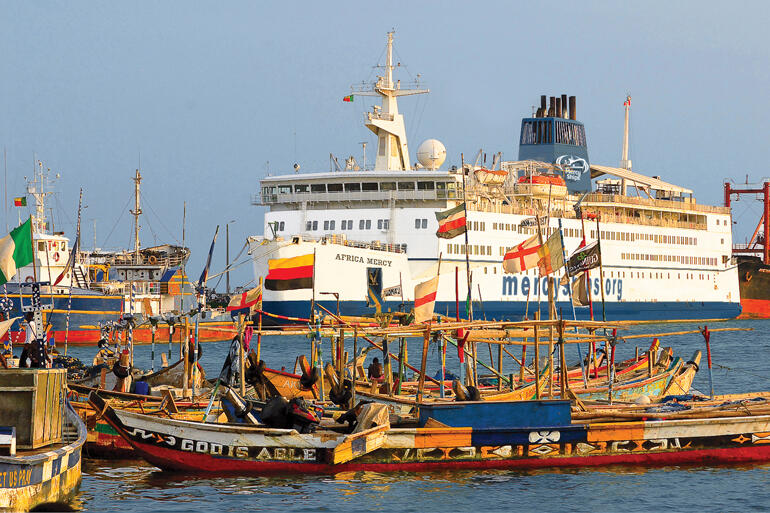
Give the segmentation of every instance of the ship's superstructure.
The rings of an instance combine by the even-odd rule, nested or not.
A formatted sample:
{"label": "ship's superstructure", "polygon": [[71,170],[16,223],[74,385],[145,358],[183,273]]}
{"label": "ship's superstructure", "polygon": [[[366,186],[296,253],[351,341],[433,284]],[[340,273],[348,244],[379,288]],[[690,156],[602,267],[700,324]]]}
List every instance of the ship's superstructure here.
{"label": "ship's superstructure", "polygon": [[[252,203],[270,208],[265,217],[265,236],[250,238],[256,278],[265,277],[270,259],[302,254],[323,247],[323,256],[316,252],[316,301],[335,301],[328,296],[317,296],[320,290],[339,296],[343,313],[356,314],[372,311],[365,305],[367,268],[383,268],[383,288],[402,284],[403,301],[411,301],[414,285],[435,275],[441,255],[441,274],[436,311],[453,315],[456,297],[465,299],[468,286],[465,279],[455,280],[455,267],[464,276],[467,252],[472,274],[471,296],[476,303],[475,314],[497,319],[520,317],[547,299],[547,280],[536,269],[520,274],[503,274],[501,264],[505,251],[535,234],[539,219],[546,237],[561,225],[567,252],[574,251],[584,237],[589,242],[601,237],[603,283],[597,270],[591,271],[591,289],[597,302],[603,293],[609,318],[723,318],[737,316],[740,308],[736,270],[731,261],[731,222],[729,208],[696,204],[692,190],[631,171],[627,142],[627,120],[621,168],[590,164],[585,127],[577,120],[576,97],[543,97],[534,117],[522,119],[517,161],[496,160],[491,169],[466,164],[463,169],[435,170],[435,159],[410,167],[403,121],[396,104],[398,87],[392,80],[392,34],[388,35],[386,78],[379,77],[372,90],[383,98],[383,106],[366,116],[367,124],[378,136],[378,157],[373,170],[283,175],[264,178]],[[307,315],[313,290],[264,291],[264,310],[284,315]],[[465,201],[467,208],[468,246],[462,237],[448,240],[436,238],[436,212],[453,207]],[[367,251],[378,251],[389,258],[355,254],[362,244],[366,240]],[[558,303],[568,301],[566,284],[555,291]],[[391,125],[373,123],[386,113]],[[588,317],[587,308],[578,308],[578,317]],[[390,297],[390,306],[398,305],[402,297]],[[571,313],[570,303],[562,303],[563,311]]]}

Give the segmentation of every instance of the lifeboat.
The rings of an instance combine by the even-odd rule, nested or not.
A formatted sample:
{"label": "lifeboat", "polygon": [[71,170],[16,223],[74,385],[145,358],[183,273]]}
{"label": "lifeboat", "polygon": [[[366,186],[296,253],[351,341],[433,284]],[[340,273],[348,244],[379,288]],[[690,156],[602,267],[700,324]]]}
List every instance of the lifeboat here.
{"label": "lifeboat", "polygon": [[508,176],[508,172],[501,170],[492,170],[481,168],[474,171],[477,180],[480,184],[499,186],[503,184]]}
{"label": "lifeboat", "polygon": [[522,176],[517,180],[517,189],[522,194],[528,194],[534,196],[547,198],[549,195],[553,198],[562,198],[566,196],[567,192],[566,183],[562,177],[554,174],[540,174],[536,175]]}

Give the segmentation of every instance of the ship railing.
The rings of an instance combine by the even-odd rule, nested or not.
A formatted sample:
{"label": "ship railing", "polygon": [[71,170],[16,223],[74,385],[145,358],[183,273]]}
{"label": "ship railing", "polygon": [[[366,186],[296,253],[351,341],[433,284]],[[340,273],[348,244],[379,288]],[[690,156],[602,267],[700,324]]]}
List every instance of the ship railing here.
{"label": "ship railing", "polygon": [[266,205],[288,203],[341,202],[388,201],[392,199],[398,201],[420,201],[461,199],[463,193],[451,189],[439,190],[405,190],[383,191],[348,191],[317,193],[310,192],[306,193],[299,193],[253,194],[251,202],[255,205]]}
{"label": "ship railing", "polygon": [[399,253],[406,253],[407,249],[407,244],[391,244],[375,240],[370,242],[353,240],[348,240],[344,234],[329,234],[318,238],[304,235],[301,237],[303,241],[312,242],[316,242],[332,244],[337,244],[349,247]]}

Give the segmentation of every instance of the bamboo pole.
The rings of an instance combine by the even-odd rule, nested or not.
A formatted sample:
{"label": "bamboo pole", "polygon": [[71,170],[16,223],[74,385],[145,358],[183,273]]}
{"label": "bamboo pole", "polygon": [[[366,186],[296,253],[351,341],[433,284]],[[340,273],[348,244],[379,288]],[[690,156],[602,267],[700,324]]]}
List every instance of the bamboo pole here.
{"label": "bamboo pole", "polygon": [[244,315],[241,313],[238,318],[238,334],[237,334],[239,345],[239,362],[240,384],[240,393],[242,397],[245,397],[246,392],[245,373],[245,362],[244,339],[244,327],[245,329]]}
{"label": "bamboo pole", "polygon": [[[541,399],[540,381],[539,362],[540,358],[539,351],[539,334],[538,325],[535,323],[534,330],[534,365],[535,377],[536,399]],[[539,310],[535,314],[535,319],[539,321],[540,314]]]}
{"label": "bamboo pole", "polygon": [[420,376],[418,386],[417,403],[419,404],[422,400],[423,397],[426,373],[427,356],[430,337],[430,330],[426,329],[424,334],[422,352],[421,359]]}

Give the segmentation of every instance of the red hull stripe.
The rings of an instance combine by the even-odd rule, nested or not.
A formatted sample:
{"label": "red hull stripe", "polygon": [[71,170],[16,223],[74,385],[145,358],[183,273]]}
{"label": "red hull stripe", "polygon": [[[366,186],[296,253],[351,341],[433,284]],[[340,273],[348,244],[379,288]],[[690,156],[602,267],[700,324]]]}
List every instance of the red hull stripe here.
{"label": "red hull stripe", "polygon": [[282,279],[286,280],[291,279],[308,278],[312,278],[313,274],[313,265],[308,266],[289,268],[279,268],[270,270],[267,275],[266,279],[280,280]]}
{"label": "red hull stripe", "polygon": [[420,298],[415,299],[415,300],[414,304],[415,308],[435,301],[437,293],[436,291],[433,292]]}
{"label": "red hull stripe", "polygon": [[354,462],[338,465],[318,463],[302,463],[244,460],[169,449],[153,445],[134,442],[134,446],[148,462],[162,469],[199,472],[268,474],[273,473],[320,473],[324,474],[355,471],[430,471],[450,469],[516,468],[523,469],[573,467],[601,467],[609,465],[650,465],[663,466],[683,464],[705,465],[761,462],[770,460],[770,445],[755,445],[716,449],[682,450],[652,453],[623,453],[607,455],[541,458],[469,460],[444,460],[417,462],[371,463],[358,463]]}

